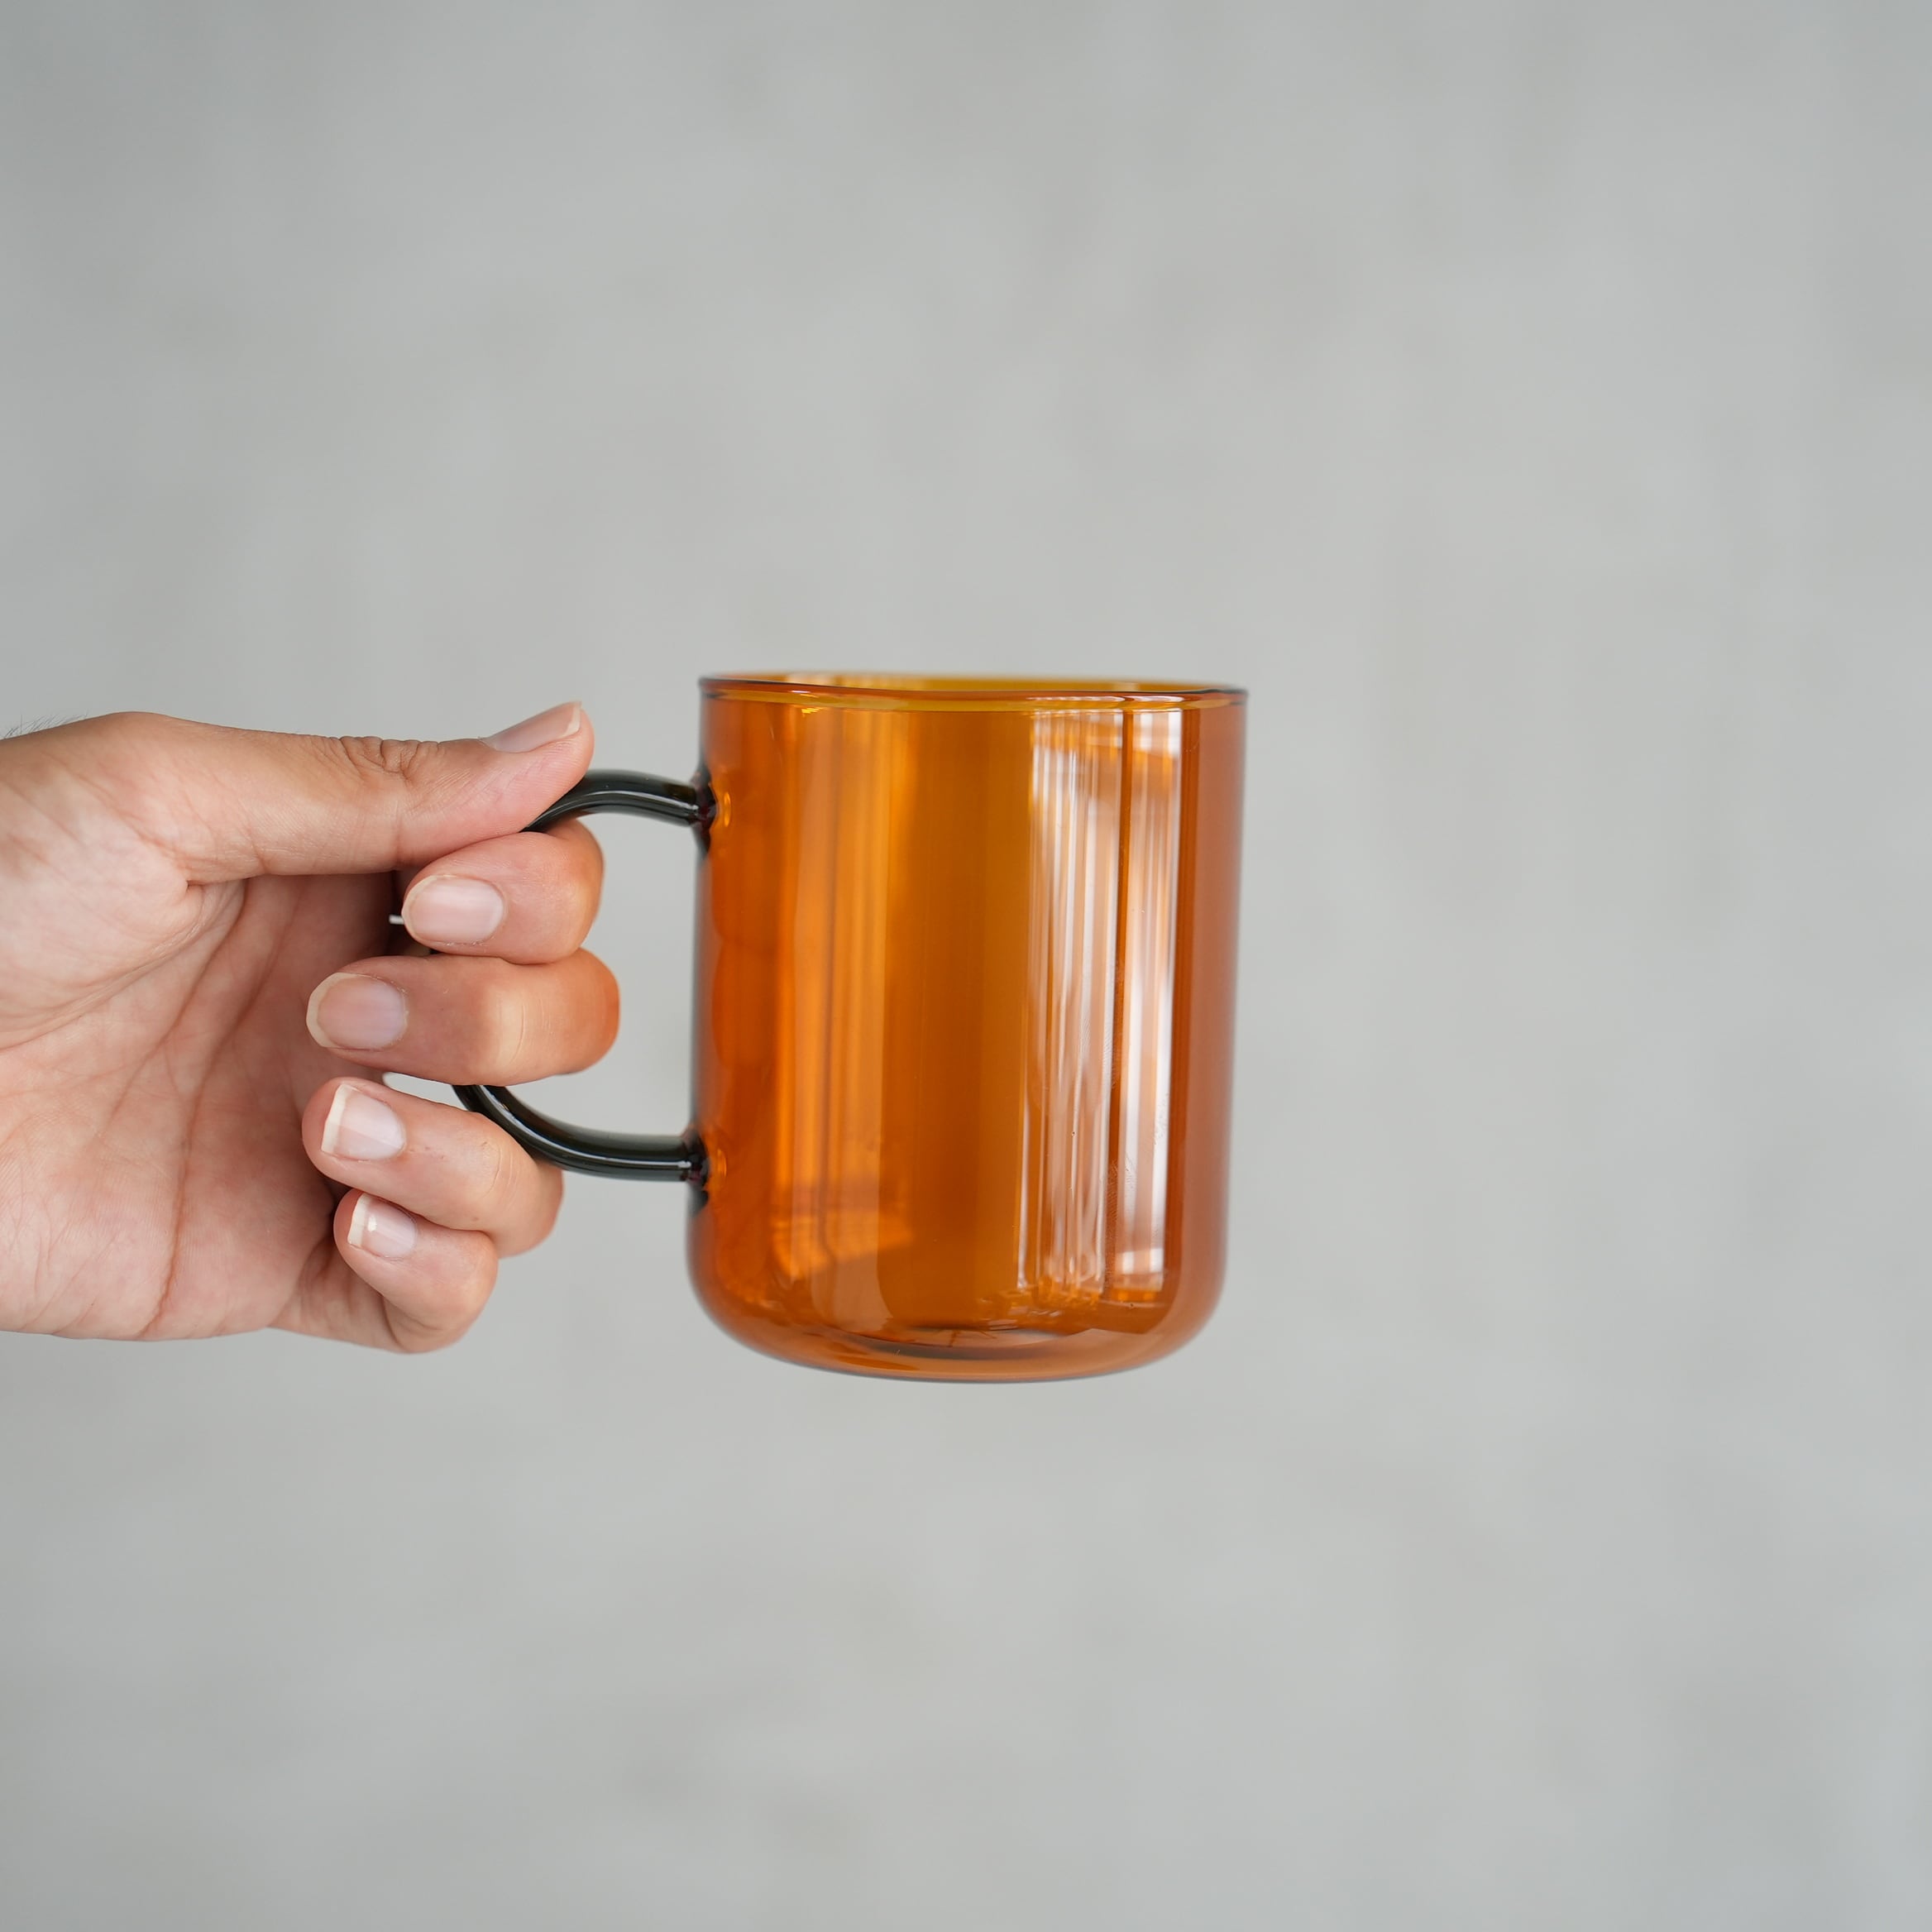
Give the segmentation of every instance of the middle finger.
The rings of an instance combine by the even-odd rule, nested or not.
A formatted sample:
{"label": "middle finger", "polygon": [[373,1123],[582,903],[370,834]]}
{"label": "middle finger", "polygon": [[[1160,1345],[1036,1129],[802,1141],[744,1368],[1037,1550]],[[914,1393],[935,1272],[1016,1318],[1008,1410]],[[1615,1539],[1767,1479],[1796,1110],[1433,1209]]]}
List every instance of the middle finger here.
{"label": "middle finger", "polygon": [[619,1013],[618,986],[607,968],[589,952],[547,964],[519,965],[490,958],[390,956],[359,961],[324,980],[310,996],[308,1029],[318,1042],[342,1059],[359,1064],[456,1084],[510,1083],[580,1070],[602,1057],[615,1038]]}

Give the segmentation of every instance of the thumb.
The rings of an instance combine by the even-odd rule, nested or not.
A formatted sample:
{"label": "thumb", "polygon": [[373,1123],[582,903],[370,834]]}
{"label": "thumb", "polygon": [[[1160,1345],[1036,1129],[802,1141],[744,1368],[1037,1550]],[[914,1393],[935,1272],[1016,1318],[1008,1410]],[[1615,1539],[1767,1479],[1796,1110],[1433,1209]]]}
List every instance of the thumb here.
{"label": "thumb", "polygon": [[517,831],[581,778],[591,759],[594,735],[581,705],[557,706],[488,739],[434,741],[319,737],[239,730],[138,714],[103,719],[73,729],[108,739],[100,787],[147,838],[172,852],[187,878],[200,884],[264,874],[363,873],[410,867],[474,842]]}

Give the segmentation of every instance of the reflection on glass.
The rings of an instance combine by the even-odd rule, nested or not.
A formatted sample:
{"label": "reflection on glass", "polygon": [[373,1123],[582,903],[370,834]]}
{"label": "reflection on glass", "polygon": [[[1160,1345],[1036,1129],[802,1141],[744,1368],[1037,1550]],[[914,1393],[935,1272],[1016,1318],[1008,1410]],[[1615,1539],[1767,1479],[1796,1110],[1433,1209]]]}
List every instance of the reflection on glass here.
{"label": "reflection on glass", "polygon": [[1117,714],[1044,712],[1034,719],[1025,1110],[1020,1208],[1020,1282],[1044,1309],[1093,1308],[1104,1296],[1138,1301],[1159,1293],[1164,1272],[1179,841],[1180,713],[1171,710]]}
{"label": "reflection on glass", "polygon": [[1179,835],[1180,714],[1141,712],[1131,718],[1123,796],[1120,939],[1117,975],[1117,1105],[1110,1150],[1117,1183],[1108,1270],[1110,1293],[1136,1299],[1159,1292],[1164,1266],[1164,1235],[1169,1164]]}
{"label": "reflection on glass", "polygon": [[789,977],[779,989],[785,1007],[780,1026],[789,1050],[777,1055],[771,1102],[777,1134],[776,1195],[782,1208],[772,1235],[778,1265],[789,1275],[811,1282],[821,1314],[839,1326],[874,1327],[888,1318],[878,1281],[878,1253],[906,1239],[902,1215],[892,1212],[882,1193],[885,1131],[886,1007],[878,994],[887,976],[896,812],[906,781],[906,720],[890,713],[866,719],[856,732],[834,711],[800,736],[796,755],[796,853],[789,878]]}
{"label": "reflection on glass", "polygon": [[1045,1308],[1074,1308],[1097,1298],[1104,1286],[1109,1150],[1107,1125],[1112,1083],[1121,795],[1120,715],[1046,712],[1033,720],[1025,1112],[1020,1205],[1020,1284]]}

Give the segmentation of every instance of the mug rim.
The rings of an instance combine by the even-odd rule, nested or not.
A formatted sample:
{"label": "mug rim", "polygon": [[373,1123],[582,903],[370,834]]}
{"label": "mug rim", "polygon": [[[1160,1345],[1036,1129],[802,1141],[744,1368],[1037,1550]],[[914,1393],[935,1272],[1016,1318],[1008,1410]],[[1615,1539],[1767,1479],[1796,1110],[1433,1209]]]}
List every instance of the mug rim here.
{"label": "mug rim", "polygon": [[1194,680],[1156,680],[1055,677],[933,675],[895,672],[729,672],[703,677],[699,682],[704,696],[811,706],[830,705],[878,709],[954,710],[1036,710],[1140,708],[1192,709],[1245,704],[1249,695],[1243,686]]}

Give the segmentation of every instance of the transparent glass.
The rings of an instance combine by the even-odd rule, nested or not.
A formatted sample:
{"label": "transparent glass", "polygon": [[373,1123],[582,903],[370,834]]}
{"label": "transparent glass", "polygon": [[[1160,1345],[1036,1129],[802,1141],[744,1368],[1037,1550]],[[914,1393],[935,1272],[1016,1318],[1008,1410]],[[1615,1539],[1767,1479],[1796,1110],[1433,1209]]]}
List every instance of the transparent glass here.
{"label": "transparent glass", "polygon": [[712,804],[698,888],[694,1128],[706,1166],[688,1234],[691,1274],[705,1308],[729,1333],[767,1353],[828,1369],[936,1380],[1021,1380],[1106,1373],[1167,1354],[1200,1328],[1217,1297],[1224,1258],[1245,694],[1226,686],[812,675],[716,677],[703,681],[701,755]]}

